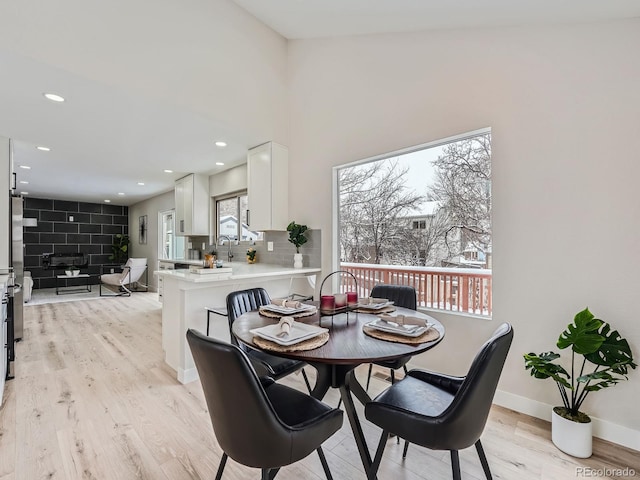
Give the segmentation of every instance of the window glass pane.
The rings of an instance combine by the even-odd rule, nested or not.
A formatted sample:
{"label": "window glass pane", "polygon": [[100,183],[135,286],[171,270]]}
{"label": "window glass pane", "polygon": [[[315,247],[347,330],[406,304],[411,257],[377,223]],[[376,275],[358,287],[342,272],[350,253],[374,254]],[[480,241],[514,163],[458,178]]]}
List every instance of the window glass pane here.
{"label": "window glass pane", "polygon": [[234,197],[216,201],[217,210],[218,236],[225,235],[234,240],[238,240],[238,204],[237,197]]}
{"label": "window glass pane", "polygon": [[247,195],[239,195],[241,196],[232,197],[216,201],[217,221],[217,228],[218,236],[225,235],[234,240],[245,241],[263,241],[263,232],[254,231],[249,229],[247,222],[248,199]]}

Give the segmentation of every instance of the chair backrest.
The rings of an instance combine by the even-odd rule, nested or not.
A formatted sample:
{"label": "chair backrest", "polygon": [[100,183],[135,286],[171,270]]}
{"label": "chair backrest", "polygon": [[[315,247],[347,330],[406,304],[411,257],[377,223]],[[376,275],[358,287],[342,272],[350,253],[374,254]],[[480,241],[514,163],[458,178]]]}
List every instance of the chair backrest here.
{"label": "chair backrest", "polygon": [[142,275],[145,271],[147,267],[147,258],[129,258],[125,264],[125,268],[123,270],[120,282],[125,285],[139,281]]}
{"label": "chair backrest", "polygon": [[227,455],[243,465],[260,468],[268,467],[272,465],[283,465],[289,463],[292,447],[292,436],[287,426],[283,424],[277,415],[245,353],[236,346],[206,336],[190,328],[186,336],[201,382],[215,435],[220,446]]}
{"label": "chair backrest", "polygon": [[462,449],[473,445],[480,437],[485,426],[499,380],[513,337],[513,330],[510,324],[502,323],[484,344],[474,359],[469,370],[452,403],[441,415],[442,422],[449,423],[448,434],[439,439],[447,449]]}
{"label": "chair backrest", "polygon": [[267,292],[264,288],[254,288],[232,292],[227,295],[226,300],[228,316],[229,330],[231,341],[234,345],[239,345],[237,340],[232,332],[232,325],[236,318],[249,311],[256,310],[261,306],[269,304],[271,300]]}
{"label": "chair backrest", "polygon": [[370,293],[370,297],[383,298],[394,301],[394,305],[414,310],[417,310],[416,292],[414,288],[410,286],[380,284],[374,286]]}

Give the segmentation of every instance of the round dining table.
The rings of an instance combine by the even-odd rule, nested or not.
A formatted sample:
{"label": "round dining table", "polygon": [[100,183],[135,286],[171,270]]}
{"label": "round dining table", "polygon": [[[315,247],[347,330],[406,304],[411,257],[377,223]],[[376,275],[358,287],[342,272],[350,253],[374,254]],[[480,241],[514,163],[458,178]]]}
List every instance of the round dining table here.
{"label": "round dining table", "polygon": [[354,370],[358,365],[419,354],[432,348],[443,340],[445,333],[444,326],[434,318],[423,313],[403,308],[397,307],[391,315],[406,315],[420,318],[431,324],[439,333],[438,339],[416,344],[410,344],[373,338],[364,332],[363,326],[380,316],[375,313],[367,313],[352,311],[322,317],[318,310],[314,315],[296,318],[297,322],[329,328],[329,339],[325,344],[311,350],[301,351],[274,351],[261,348],[254,343],[252,329],[278,323],[279,318],[263,316],[257,310],[245,313],[235,320],[232,327],[233,334],[243,344],[251,348],[286,358],[303,361],[313,366],[317,371],[316,383],[311,393],[316,399],[322,399],[330,387],[339,389],[344,406],[366,474],[368,475],[372,461],[356,411],[352,394],[364,405],[372,399],[355,377]]}

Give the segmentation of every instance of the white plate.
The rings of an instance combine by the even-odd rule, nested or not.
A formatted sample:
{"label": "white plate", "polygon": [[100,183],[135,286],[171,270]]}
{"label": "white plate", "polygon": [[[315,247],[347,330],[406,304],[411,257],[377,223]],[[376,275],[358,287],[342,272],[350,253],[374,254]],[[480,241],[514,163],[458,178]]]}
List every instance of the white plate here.
{"label": "white plate", "polygon": [[285,337],[280,337],[276,336],[281,332],[280,324],[274,324],[250,330],[250,333],[283,346],[289,346],[315,337],[325,332],[329,329],[320,327],[314,325],[310,325],[298,322],[293,322],[289,335]]}
{"label": "white plate", "polygon": [[289,307],[284,307],[272,304],[268,304],[260,307],[262,309],[276,313],[284,315],[291,315],[297,313],[307,312],[316,310],[316,307],[314,305],[304,304],[299,307],[295,308]]}
{"label": "white plate", "polygon": [[366,324],[366,326],[373,328],[377,330],[409,337],[417,337],[421,335],[434,325],[427,323],[426,326],[406,325],[393,325],[381,319],[376,319]]}
{"label": "white plate", "polygon": [[358,304],[356,308],[361,309],[377,310],[381,309],[385,307],[391,306],[395,303],[392,301],[388,301],[384,303],[366,304]]}

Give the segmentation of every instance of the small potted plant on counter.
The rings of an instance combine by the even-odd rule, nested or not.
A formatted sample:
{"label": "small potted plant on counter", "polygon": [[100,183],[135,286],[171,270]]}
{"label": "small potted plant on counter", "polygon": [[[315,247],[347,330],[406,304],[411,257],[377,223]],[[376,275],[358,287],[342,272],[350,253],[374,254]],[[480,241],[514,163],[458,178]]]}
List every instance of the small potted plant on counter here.
{"label": "small potted plant on counter", "polygon": [[307,238],[304,234],[308,229],[307,225],[303,225],[297,224],[294,220],[287,226],[287,230],[289,233],[289,237],[288,241],[294,244],[296,248],[296,254],[294,254],[294,268],[302,268],[303,266],[302,255],[299,250],[300,246],[301,246],[307,242]]}
{"label": "small potted plant on counter", "polygon": [[563,349],[571,347],[570,375],[562,365],[553,362],[560,358],[559,354],[552,351],[539,354],[531,353],[524,355],[525,367],[534,378],[543,379],[551,378],[557,385],[563,405],[554,407],[552,414],[552,441],[560,450],[575,457],[584,458],[591,456],[592,450],[592,430],[590,417],[579,409],[589,393],[610,387],[627,378],[628,368],[636,369],[629,343],[616,330],[612,330],[608,322],[595,318],[588,308],[576,314],[573,322],[561,333],[557,343],[558,348]]}
{"label": "small potted plant on counter", "polygon": [[257,252],[255,248],[251,247],[249,247],[246,253],[247,263],[251,264],[256,263],[257,259]]}

